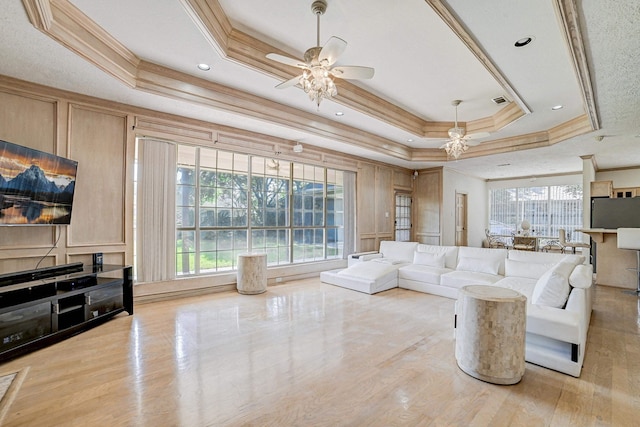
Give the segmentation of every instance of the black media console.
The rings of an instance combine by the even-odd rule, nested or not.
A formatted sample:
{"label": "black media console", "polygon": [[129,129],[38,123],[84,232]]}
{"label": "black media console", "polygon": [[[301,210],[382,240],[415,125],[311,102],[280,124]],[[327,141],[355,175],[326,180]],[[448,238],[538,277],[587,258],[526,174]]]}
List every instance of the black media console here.
{"label": "black media console", "polygon": [[128,266],[111,265],[85,266],[81,263],[58,266],[0,275],[0,363],[15,357],[54,343],[95,326],[126,310],[129,315],[133,315],[133,301],[132,268]]}

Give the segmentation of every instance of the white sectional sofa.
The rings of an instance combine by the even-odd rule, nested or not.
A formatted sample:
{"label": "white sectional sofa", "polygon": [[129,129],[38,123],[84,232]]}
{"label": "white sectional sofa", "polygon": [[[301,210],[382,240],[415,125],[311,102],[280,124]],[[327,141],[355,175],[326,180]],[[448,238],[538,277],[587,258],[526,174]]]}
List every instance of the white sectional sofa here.
{"label": "white sectional sofa", "polygon": [[413,242],[381,242],[380,253],[355,254],[349,257],[348,268],[320,273],[323,282],[371,294],[398,287],[456,299],[459,289],[466,285],[481,284],[513,289],[527,296],[526,361],[578,377],[581,371],[592,308],[592,266],[584,263],[584,256],[484,248],[426,245]]}

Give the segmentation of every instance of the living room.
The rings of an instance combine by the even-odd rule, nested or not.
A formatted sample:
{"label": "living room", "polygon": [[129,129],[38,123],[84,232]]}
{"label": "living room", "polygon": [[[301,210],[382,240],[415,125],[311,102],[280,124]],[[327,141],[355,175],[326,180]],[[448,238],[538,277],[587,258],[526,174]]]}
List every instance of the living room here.
{"label": "living room", "polygon": [[[438,245],[456,245],[456,195],[467,196],[467,246],[482,247],[490,217],[489,195],[492,189],[574,184],[582,186],[585,228],[589,222],[590,183],[610,180],[615,188],[640,188],[640,161],[634,148],[638,132],[634,119],[638,106],[637,87],[614,91],[631,83],[600,67],[607,57],[596,55],[613,45],[592,35],[587,40],[598,98],[578,101],[581,114],[534,132],[508,131],[525,122],[510,106],[478,111],[465,123],[469,129],[486,129],[497,138],[469,148],[458,160],[451,159],[439,148],[453,124],[454,109],[447,101],[441,106],[432,141],[423,130],[417,140],[432,143],[428,149],[386,137],[389,124],[380,125],[380,135],[335,120],[328,106],[343,105],[356,109],[348,93],[340,105],[325,99],[319,111],[302,91],[305,111],[280,99],[256,101],[249,89],[232,93],[241,103],[225,100],[223,83],[181,74],[145,60],[137,67],[105,54],[92,38],[73,46],[78,24],[73,6],[90,9],[86,2],[23,1],[10,4],[1,47],[5,60],[0,69],[0,139],[78,161],[78,174],[70,226],[0,227],[0,274],[69,263],[93,264],[93,254],[102,253],[104,264],[138,265],[141,222],[138,200],[140,149],[147,141],[247,157],[247,162],[264,161],[265,176],[296,178],[296,167],[310,166],[324,177],[333,172],[354,177],[350,196],[355,214],[345,215],[345,224],[352,224],[352,242],[343,237],[341,251],[319,259],[305,253],[296,264],[290,258],[271,263],[267,273],[269,289],[261,298],[236,295],[236,270],[223,265],[213,271],[178,268],[176,251],[168,258],[151,255],[170,275],[134,283],[135,316],[120,315],[96,329],[3,364],[3,371],[31,367],[5,418],[6,425],[47,424],[52,418],[60,425],[102,420],[125,424],[162,424],[163,404],[175,410],[166,425],[257,424],[401,424],[403,404],[413,424],[500,424],[533,422],[542,425],[561,424],[568,419],[622,426],[637,409],[637,333],[632,333],[638,307],[616,288],[598,290],[582,377],[578,379],[531,364],[522,385],[502,388],[463,377],[451,359],[453,300],[399,289],[373,297],[319,283],[320,272],[345,267],[348,253],[378,250],[382,241],[395,240],[396,194],[406,194],[413,198],[411,240]],[[144,396],[143,403],[119,417],[100,412],[100,401],[110,399],[99,388],[132,387],[130,398],[143,396],[142,388],[162,388],[182,382],[191,384]],[[199,342],[191,357],[211,358],[209,362],[175,377],[171,370],[182,361],[180,335]],[[74,399],[88,404],[86,414],[79,403],[72,404],[75,421],[65,417],[62,398],[48,400],[46,389],[69,393],[75,381],[90,393],[74,392]],[[193,336],[200,334],[234,347],[224,332],[236,328],[253,332],[234,336],[239,344],[219,359],[206,355],[217,348]],[[259,357],[267,362],[260,377],[244,378],[242,363],[255,363]],[[283,321],[301,337],[288,348],[276,321]],[[616,18],[590,4],[579,10],[589,24],[600,13],[607,20]],[[52,8],[49,24],[39,24],[33,17],[38,5]],[[58,68],[48,65],[42,51],[49,50],[71,65]],[[271,89],[292,71],[280,71],[278,79],[255,76],[255,81]],[[315,20],[306,1],[300,16],[311,15],[311,26],[301,26],[300,33],[315,30]],[[350,401],[360,382],[371,391],[371,402],[362,396]],[[91,380],[92,372],[104,380],[115,371],[119,379],[109,386]],[[588,105],[597,106],[600,122],[595,128],[589,122]],[[108,361],[107,357],[138,367],[135,375]],[[218,379],[225,386],[210,394],[199,392]],[[207,399],[196,404],[181,402],[178,395]],[[189,2],[231,9],[229,2]],[[366,331],[361,348],[351,330]],[[322,334],[338,335],[342,329],[345,337],[333,343]],[[287,120],[297,129],[286,132],[277,127]],[[464,99],[455,114],[471,114]],[[397,337],[390,341],[373,339],[376,327],[384,337]],[[207,405],[227,406],[218,417]],[[631,33],[634,27],[623,19],[617,25]],[[509,126],[480,124],[489,117]],[[259,402],[254,412],[252,399],[234,399],[247,393]],[[330,2],[326,20],[341,7]],[[161,379],[152,380],[142,367],[159,373]],[[105,406],[115,411],[122,401],[116,399]],[[288,406],[284,391],[298,395]],[[424,399],[445,389],[441,400]],[[160,91],[160,81],[179,76]],[[637,6],[630,3],[622,9],[638,14]],[[274,360],[292,360],[287,370]],[[330,224],[315,227],[329,236]],[[579,402],[590,409],[565,409]],[[582,392],[590,395],[590,400],[573,399]],[[393,395],[393,409],[381,404]],[[362,350],[373,357],[350,357]],[[346,37],[355,51],[357,37]],[[283,377],[267,374],[270,365]],[[252,389],[247,383],[254,380],[263,385]],[[614,103],[606,92],[619,92]],[[259,338],[260,329],[274,341]],[[106,28],[112,24],[90,16]],[[329,406],[339,410],[340,417],[330,413]],[[282,318],[300,319],[300,326]],[[39,72],[23,70],[28,63]],[[308,345],[308,355],[296,357]],[[455,99],[451,91],[440,98]],[[163,332],[161,323],[173,325]]]}

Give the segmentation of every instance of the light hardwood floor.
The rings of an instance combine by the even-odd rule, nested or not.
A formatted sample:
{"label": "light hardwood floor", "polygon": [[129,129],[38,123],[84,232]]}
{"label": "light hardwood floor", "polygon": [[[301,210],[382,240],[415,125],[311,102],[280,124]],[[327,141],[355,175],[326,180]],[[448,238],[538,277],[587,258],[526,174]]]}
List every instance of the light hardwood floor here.
{"label": "light hardwood floor", "polygon": [[578,379],[527,363],[524,379],[514,386],[491,385],[473,378],[458,370],[454,357],[453,300],[397,288],[372,296],[320,283],[317,278],[270,287],[267,293],[248,296],[231,292],[138,305],[134,316],[122,315],[95,329],[2,365],[2,371],[29,366],[30,370],[5,419],[5,426],[238,426],[332,426],[457,425],[498,426],[515,425],[538,426],[638,426],[640,415],[640,323],[638,298],[615,288],[598,286],[582,377]]}

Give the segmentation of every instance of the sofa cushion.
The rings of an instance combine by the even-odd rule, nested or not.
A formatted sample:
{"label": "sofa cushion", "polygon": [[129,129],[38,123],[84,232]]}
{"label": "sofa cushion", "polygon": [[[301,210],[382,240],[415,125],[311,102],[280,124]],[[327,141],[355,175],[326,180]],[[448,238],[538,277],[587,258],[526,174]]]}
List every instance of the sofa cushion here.
{"label": "sofa cushion", "polygon": [[576,266],[569,277],[569,284],[574,287],[579,288],[587,289],[592,285],[593,277],[593,269],[592,265],[581,264]]}
{"label": "sofa cushion", "polygon": [[398,259],[386,258],[375,258],[370,260],[371,263],[378,263],[390,265],[402,264],[406,264],[406,262]]}
{"label": "sofa cushion", "polygon": [[426,252],[422,252],[416,251],[414,253],[413,264],[441,268],[445,268],[445,254],[435,254]]}
{"label": "sofa cushion", "polygon": [[361,278],[368,280],[374,280],[392,271],[396,271],[400,266],[405,265],[400,263],[394,264],[382,263],[370,261],[372,262],[364,262],[355,264],[352,266],[338,272],[337,274],[343,276],[349,276]]}
{"label": "sofa cushion", "polygon": [[465,271],[452,271],[442,275],[440,279],[440,284],[444,286],[459,288],[468,285],[492,285],[502,279],[504,277],[502,276],[484,273]]}
{"label": "sofa cushion", "polygon": [[531,300],[533,292],[537,282],[537,279],[527,278],[514,276],[510,276],[500,280],[492,285],[494,286],[506,288],[514,290],[524,295],[527,299],[528,304],[531,304]]}
{"label": "sofa cushion", "polygon": [[445,255],[445,268],[455,269],[456,267],[458,255],[458,246],[441,246],[422,244],[418,244],[416,251],[419,252],[424,252],[438,255],[443,254]]}
{"label": "sofa cushion", "polygon": [[398,271],[398,277],[401,279],[412,280],[427,283],[438,285],[440,284],[440,279],[441,275],[451,272],[453,269],[435,267],[416,264],[402,266]]}
{"label": "sofa cushion", "polygon": [[570,291],[569,281],[569,277],[574,268],[574,264],[562,262],[556,265],[541,276],[537,282],[532,295],[532,303],[535,304],[559,308],[562,308],[566,302]]}
{"label": "sofa cushion", "polygon": [[509,250],[507,258],[512,260],[533,263],[549,263],[554,264],[560,262],[572,262],[576,264],[584,263],[585,257],[580,255],[544,252]]}
{"label": "sofa cushion", "polygon": [[499,260],[499,266],[497,274],[504,276],[505,273],[504,268],[504,262],[508,254],[508,249],[480,248],[463,246],[458,248],[458,259],[463,258],[477,258],[489,261]]}
{"label": "sofa cushion", "polygon": [[534,279],[539,279],[542,275],[553,267],[557,263],[544,263],[532,262],[518,261],[511,259],[505,259],[505,277],[520,277]]}
{"label": "sofa cushion", "polygon": [[418,244],[417,242],[408,242],[386,241],[380,241],[380,252],[384,258],[389,258],[402,261],[410,264],[413,260],[413,255],[416,248]]}
{"label": "sofa cushion", "polygon": [[483,273],[492,274],[497,275],[499,270],[500,264],[500,260],[494,259],[489,259],[469,257],[460,257],[457,264],[456,269],[458,271],[465,271]]}

